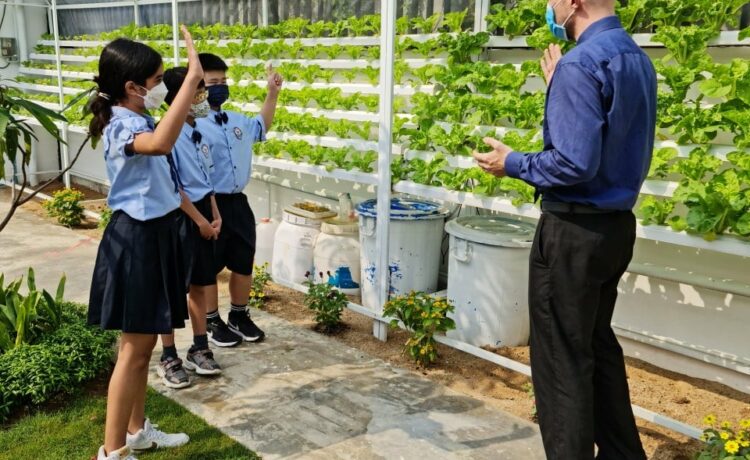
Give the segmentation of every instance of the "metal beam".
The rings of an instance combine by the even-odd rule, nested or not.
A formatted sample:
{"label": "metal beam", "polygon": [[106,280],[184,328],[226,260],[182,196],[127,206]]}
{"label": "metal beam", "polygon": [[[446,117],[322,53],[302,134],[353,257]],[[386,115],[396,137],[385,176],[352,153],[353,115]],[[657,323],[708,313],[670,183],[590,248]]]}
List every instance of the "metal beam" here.
{"label": "metal beam", "polygon": [[[382,308],[389,299],[390,284],[389,255],[389,237],[391,197],[391,169],[393,118],[394,72],[396,5],[396,0],[381,0],[381,25],[380,82],[380,111],[378,153],[378,174],[376,240],[378,256],[376,273],[377,277],[377,291],[379,295],[379,313],[382,317]],[[380,340],[386,341],[388,324],[375,319],[373,326],[373,333]]]}

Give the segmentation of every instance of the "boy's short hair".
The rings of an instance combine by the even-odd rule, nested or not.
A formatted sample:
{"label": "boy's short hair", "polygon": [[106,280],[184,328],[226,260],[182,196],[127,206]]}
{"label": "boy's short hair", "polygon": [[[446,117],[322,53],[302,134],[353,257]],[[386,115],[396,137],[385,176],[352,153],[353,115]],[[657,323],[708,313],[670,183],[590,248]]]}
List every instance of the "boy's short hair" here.
{"label": "boy's short hair", "polygon": [[[187,75],[187,67],[175,67],[165,71],[163,77],[163,81],[168,90],[168,93],[164,101],[170,106],[180,89]],[[201,88],[205,86],[205,82],[201,80],[196,88]]]}
{"label": "boy's short hair", "polygon": [[214,54],[208,53],[199,53],[199,59],[204,71],[227,71],[228,67],[224,60],[218,56]]}

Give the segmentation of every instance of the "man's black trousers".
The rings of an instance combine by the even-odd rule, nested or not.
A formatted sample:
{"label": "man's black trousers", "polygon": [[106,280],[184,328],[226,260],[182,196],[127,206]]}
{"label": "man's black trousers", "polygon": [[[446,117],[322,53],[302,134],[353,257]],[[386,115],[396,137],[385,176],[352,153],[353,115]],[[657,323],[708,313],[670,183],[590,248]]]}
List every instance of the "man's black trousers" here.
{"label": "man's black trousers", "polygon": [[638,434],[631,406],[622,350],[611,327],[611,321],[616,300],[618,283],[632,258],[635,239],[635,218],[630,211],[599,214],[543,213],[538,226],[530,258],[529,300],[531,323],[531,364],[538,415],[547,457],[551,460],[581,460],[594,458],[594,443],[598,448],[597,460],[637,460],[646,459]]}

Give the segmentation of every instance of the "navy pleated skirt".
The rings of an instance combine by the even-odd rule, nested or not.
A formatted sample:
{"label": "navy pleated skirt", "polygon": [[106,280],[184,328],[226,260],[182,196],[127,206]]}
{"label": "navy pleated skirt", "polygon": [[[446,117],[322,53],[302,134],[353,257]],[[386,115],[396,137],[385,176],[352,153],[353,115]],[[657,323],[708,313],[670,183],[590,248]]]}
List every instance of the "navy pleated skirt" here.
{"label": "navy pleated skirt", "polygon": [[104,329],[119,330],[128,333],[157,334],[168,334],[175,328],[183,328],[188,317],[187,294],[190,255],[183,249],[187,226],[181,210],[175,210],[165,216],[147,221],[135,220],[122,211],[114,212],[100,243],[90,291],[88,322]]}

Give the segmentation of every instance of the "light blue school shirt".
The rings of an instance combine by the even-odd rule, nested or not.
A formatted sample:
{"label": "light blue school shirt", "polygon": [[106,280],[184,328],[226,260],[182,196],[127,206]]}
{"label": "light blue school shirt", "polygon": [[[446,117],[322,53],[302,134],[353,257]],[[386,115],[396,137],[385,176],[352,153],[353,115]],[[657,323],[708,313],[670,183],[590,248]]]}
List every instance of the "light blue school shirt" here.
{"label": "light blue school shirt", "polygon": [[191,202],[196,202],[202,199],[207,195],[214,192],[210,179],[210,172],[214,167],[210,147],[200,132],[187,123],[185,123],[172,152],[176,167],[184,190]]}
{"label": "light blue school shirt", "polygon": [[[266,128],[262,116],[249,117],[239,113],[228,111],[217,112],[212,110],[207,117],[196,120],[197,128],[201,133],[204,141],[209,145],[214,162],[214,168],[210,175],[211,182],[216,193],[225,194],[241,193],[249,181],[252,164],[252,147],[255,142],[266,140]],[[226,113],[227,123],[218,121]]]}
{"label": "light blue school shirt", "polygon": [[142,155],[126,150],[126,146],[133,143],[136,135],[154,130],[154,121],[151,117],[134,112],[124,107],[114,106],[110,122],[103,131],[103,145],[108,178],[111,184],[107,202],[112,211],[123,211],[134,219],[144,221],[161,217],[179,208],[181,200],[177,187],[178,179],[173,173],[167,156]]}

